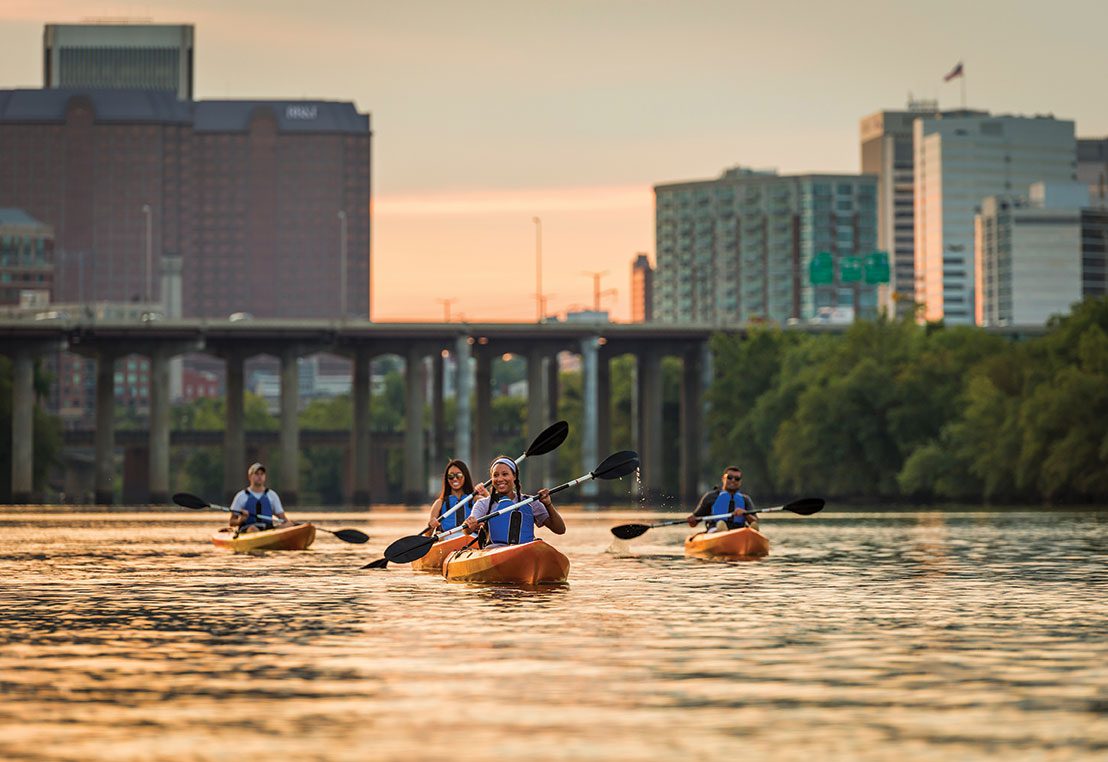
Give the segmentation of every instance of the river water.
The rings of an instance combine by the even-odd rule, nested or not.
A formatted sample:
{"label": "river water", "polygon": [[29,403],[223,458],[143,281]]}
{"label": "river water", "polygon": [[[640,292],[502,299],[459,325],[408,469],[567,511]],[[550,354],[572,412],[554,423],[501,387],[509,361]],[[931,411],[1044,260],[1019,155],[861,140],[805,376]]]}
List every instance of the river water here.
{"label": "river water", "polygon": [[607,530],[615,524],[643,520],[644,513],[565,511],[569,533],[550,539],[571,558],[570,584],[535,590],[455,583],[405,567],[360,571],[393,539],[419,528],[421,514],[391,508],[364,514],[295,511],[329,527],[355,526],[371,533],[369,545],[347,545],[322,532],[310,552],[233,555],[212,547],[208,538],[221,516],[167,511],[136,513],[0,508],[0,758],[7,760],[442,760],[463,758],[649,760],[796,760],[1105,759],[1108,751],[1108,512],[833,512],[807,518],[767,513],[761,527],[772,543],[770,556],[760,561],[720,563],[683,557],[683,527],[660,528],[621,546]]}

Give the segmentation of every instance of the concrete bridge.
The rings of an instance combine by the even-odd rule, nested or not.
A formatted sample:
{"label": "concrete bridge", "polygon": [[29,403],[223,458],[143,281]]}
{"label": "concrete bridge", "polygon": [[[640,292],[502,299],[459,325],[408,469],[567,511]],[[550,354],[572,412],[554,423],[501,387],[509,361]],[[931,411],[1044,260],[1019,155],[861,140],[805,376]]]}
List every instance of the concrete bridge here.
{"label": "concrete bridge", "polygon": [[[432,440],[438,457],[448,452],[478,467],[491,456],[491,361],[506,352],[526,358],[528,369],[527,438],[533,436],[557,417],[558,379],[557,353],[571,351],[582,358],[583,391],[582,472],[590,470],[610,449],[609,360],[627,353],[637,362],[636,448],[640,454],[642,487],[648,494],[696,497],[703,439],[702,394],[711,375],[708,338],[718,331],[741,333],[743,328],[701,325],[581,323],[487,324],[451,323],[431,324],[309,320],[157,320],[146,322],[107,322],[99,320],[32,320],[0,319],[0,351],[13,359],[13,500],[24,503],[32,498],[33,444],[33,365],[36,354],[65,350],[96,359],[94,461],[96,502],[112,502],[114,471],[114,372],[116,360],[137,353],[150,359],[150,409],[148,439],[148,498],[151,503],[168,503],[170,430],[169,363],[172,356],[199,351],[222,358],[226,367],[226,424],[222,436],[225,492],[229,495],[241,487],[247,462],[244,422],[244,361],[256,355],[272,355],[280,360],[280,422],[277,442],[283,464],[298,463],[302,434],[298,427],[298,357],[324,352],[348,356],[352,362],[353,423],[348,436],[352,478],[346,490],[350,504],[365,505],[371,501],[370,360],[378,355],[398,355],[406,360],[406,430],[404,434],[404,499],[416,505],[427,501],[428,463],[423,414],[426,403],[424,358],[432,358]],[[662,401],[661,360],[672,355],[682,359],[679,436],[679,484],[663,484]],[[457,400],[453,447],[444,441],[443,353],[453,353]],[[300,490],[298,468],[288,468],[282,476],[281,495],[294,505]],[[1011,328],[999,331],[1015,338],[1043,333],[1041,328]],[[840,332],[845,326],[805,325],[788,328],[813,332]],[[543,458],[527,468],[538,484],[546,482]],[[595,498],[599,485],[593,481],[583,484],[582,497]]]}
{"label": "concrete bridge", "polygon": [[[593,467],[610,449],[609,359],[630,352],[638,362],[638,450],[641,456],[643,485],[648,492],[695,494],[700,457],[702,391],[708,380],[707,340],[716,327],[593,323],[493,324],[380,324],[363,321],[263,320],[236,321],[176,320],[125,322],[62,320],[0,320],[0,350],[13,359],[13,499],[19,503],[32,499],[33,443],[33,365],[36,354],[62,350],[81,354],[96,360],[94,459],[96,502],[112,502],[117,439],[114,427],[114,374],[116,360],[136,353],[150,360],[149,500],[157,504],[169,500],[170,403],[168,362],[175,356],[196,351],[223,358],[226,368],[226,426],[222,434],[225,493],[240,489],[246,465],[244,418],[244,360],[257,355],[276,356],[280,362],[279,452],[283,463],[298,463],[301,437],[297,422],[298,396],[297,358],[322,352],[348,356],[352,362],[353,422],[349,436],[353,478],[347,496],[353,505],[370,503],[369,360],[390,353],[405,358],[407,419],[404,440],[404,495],[406,502],[425,503],[428,472],[423,421],[426,398],[423,358],[432,358],[432,428],[438,437],[446,430],[443,399],[443,352],[454,354],[457,397],[454,443],[441,449],[474,464],[491,457],[491,361],[506,352],[525,357],[528,367],[527,436],[532,436],[556,418],[558,352],[579,353],[582,363],[584,408],[582,438],[582,473]],[[683,359],[681,402],[680,485],[661,484],[662,406],[661,359],[668,354]],[[282,477],[281,492],[293,504],[300,490],[298,470],[292,467]],[[544,482],[542,458],[528,467],[537,482]],[[597,495],[597,482],[587,482],[582,491],[585,498]]]}

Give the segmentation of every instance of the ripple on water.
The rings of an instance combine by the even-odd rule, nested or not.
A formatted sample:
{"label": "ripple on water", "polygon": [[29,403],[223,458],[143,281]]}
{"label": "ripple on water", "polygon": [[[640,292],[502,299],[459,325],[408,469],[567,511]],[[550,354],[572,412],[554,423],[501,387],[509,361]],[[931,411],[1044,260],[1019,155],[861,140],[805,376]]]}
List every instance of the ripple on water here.
{"label": "ripple on water", "polygon": [[208,545],[211,524],[154,514],[138,529],[118,514],[60,516],[0,515],[0,605],[5,613],[0,632],[0,759],[213,759],[273,756],[309,759],[446,759],[464,750],[537,759],[733,759],[737,754],[776,759],[878,759],[1091,758],[1108,752],[1108,595],[1105,514],[825,514],[807,519],[765,517],[772,554],[759,561],[720,564],[684,558],[682,527],[652,530],[634,542],[615,542],[607,528],[628,518],[569,511],[570,533],[553,541],[572,558],[570,585],[530,589],[452,583],[405,567],[360,571],[393,537],[410,532],[411,515],[339,521],[369,530],[371,544],[352,547],[325,536],[307,553],[231,556]]}

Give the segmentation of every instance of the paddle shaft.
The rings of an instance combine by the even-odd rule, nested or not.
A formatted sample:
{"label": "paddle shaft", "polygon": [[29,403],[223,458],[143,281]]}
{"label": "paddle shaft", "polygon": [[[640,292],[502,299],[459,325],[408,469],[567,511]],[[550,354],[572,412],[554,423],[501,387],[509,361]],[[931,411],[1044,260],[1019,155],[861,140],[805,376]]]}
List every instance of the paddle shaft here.
{"label": "paddle shaft", "polygon": [[[715,520],[721,520],[736,515],[734,511],[728,513],[708,515],[695,517],[697,522]],[[741,510],[737,512],[742,515],[751,515],[768,512],[780,511],[785,510],[786,506],[777,506],[768,508],[745,511]],[[648,525],[648,528],[655,528],[688,523],[688,518],[683,519],[667,521]]]}

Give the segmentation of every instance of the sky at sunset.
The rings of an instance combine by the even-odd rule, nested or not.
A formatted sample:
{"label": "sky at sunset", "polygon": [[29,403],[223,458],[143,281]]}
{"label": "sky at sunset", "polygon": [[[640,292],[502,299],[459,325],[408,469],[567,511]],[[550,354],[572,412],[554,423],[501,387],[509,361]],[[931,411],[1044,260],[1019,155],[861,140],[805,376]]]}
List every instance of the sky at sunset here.
{"label": "sky at sunset", "polygon": [[601,286],[619,290],[603,302],[617,320],[629,318],[630,263],[638,251],[654,255],[653,184],[713,177],[735,164],[793,172],[858,170],[858,121],[881,108],[902,108],[908,96],[939,99],[943,108],[960,105],[960,83],[943,84],[942,76],[960,60],[965,62],[967,105],[1000,113],[1049,114],[1076,121],[1079,137],[1108,136],[1108,100],[1103,93],[1108,61],[1108,3],[1089,0],[884,2],[573,0],[387,0],[152,0],[140,3],[63,0],[4,0],[0,5],[0,88],[42,85],[42,24],[121,16],[196,25],[196,97],[349,99],[372,116],[374,165],[373,319],[380,320],[442,319],[447,298],[454,320],[533,320],[535,316],[535,216],[542,218],[544,281],[551,314],[592,303],[592,272],[607,271]]}

